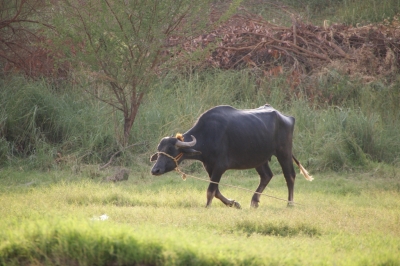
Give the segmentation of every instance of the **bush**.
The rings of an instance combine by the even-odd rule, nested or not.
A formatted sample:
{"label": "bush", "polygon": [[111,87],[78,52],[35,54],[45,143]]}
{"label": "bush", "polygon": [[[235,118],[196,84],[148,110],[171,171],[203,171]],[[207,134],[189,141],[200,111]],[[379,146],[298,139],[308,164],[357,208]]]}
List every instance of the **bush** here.
{"label": "bush", "polygon": [[331,0],[327,1],[311,0],[285,0],[284,3],[293,8],[304,17],[320,25],[325,20],[331,21],[335,23],[339,22],[351,25],[383,22],[385,20],[392,21],[400,11],[400,2],[396,0],[376,1],[378,0]]}
{"label": "bush", "polygon": [[[159,140],[163,137],[185,132],[191,127],[202,113],[213,106],[225,104],[244,109],[255,108],[268,103],[283,113],[296,117],[294,139],[294,153],[306,168],[324,170],[344,171],[369,169],[372,161],[397,164],[400,157],[400,137],[397,128],[400,118],[396,107],[400,96],[397,86],[382,86],[378,81],[365,85],[350,78],[339,74],[320,78],[317,84],[314,79],[295,90],[287,88],[287,81],[285,76],[271,78],[260,82],[250,71],[226,71],[215,70],[184,75],[171,73],[156,86],[145,98],[128,143],[142,144],[118,154],[119,158],[114,158],[113,164],[130,166],[137,163],[144,165],[148,164],[148,156],[155,152]],[[121,118],[103,104],[86,99],[85,95],[70,88],[66,88],[64,93],[56,92],[44,82],[27,82],[18,78],[2,83],[0,118],[0,156],[2,165],[8,161],[14,164],[21,164],[22,159],[27,167],[45,169],[53,168],[66,162],[75,167],[82,163],[106,163],[115,152],[120,151],[113,129],[121,127]],[[314,87],[311,93],[322,95],[333,95],[331,102],[320,101],[316,96],[311,102],[309,87],[311,83]],[[279,166],[274,159],[271,166],[274,171],[280,171]],[[197,171],[200,164],[194,164],[190,170]],[[342,94],[346,89],[346,84],[348,93]]]}
{"label": "bush", "polygon": [[[25,158],[31,162],[43,161],[38,165],[47,165],[43,168],[47,169],[49,165],[54,164],[56,158],[69,154],[90,154],[81,159],[89,160],[92,156],[97,161],[99,157],[106,157],[115,149],[115,145],[112,128],[108,126],[107,121],[106,108],[101,104],[93,103],[82,94],[71,90],[61,93],[55,91],[44,81],[32,82],[19,77],[1,81],[0,87],[2,88],[1,109],[0,117],[2,117],[0,134],[0,154],[6,154],[11,158]],[[39,167],[34,162],[33,167]]]}
{"label": "bush", "polygon": [[349,0],[347,1],[343,1],[339,7],[336,12],[337,21],[340,21],[348,24],[355,25],[359,23],[364,24],[382,22],[386,19],[392,20],[400,11],[400,2],[397,0],[388,0],[384,1],[372,0]]}
{"label": "bush", "polygon": [[[383,110],[383,106],[372,104],[378,98],[384,101],[385,96],[380,97],[375,91],[373,85],[365,85],[345,76],[337,75],[332,79],[322,78],[317,85],[317,92],[321,95],[334,95],[332,102],[308,101],[307,93],[292,93],[287,88],[285,76],[271,79],[256,86],[255,78],[247,71],[236,72],[222,71],[217,71],[193,75],[188,77],[176,76],[170,76],[150,94],[148,100],[141,110],[140,127],[135,128],[137,136],[140,129],[140,136],[149,140],[149,154],[154,152],[160,138],[180,132],[184,132],[190,128],[202,112],[216,105],[223,104],[228,104],[238,108],[255,108],[268,103],[285,114],[294,116],[296,120],[294,139],[294,152],[301,160],[304,165],[315,169],[340,171],[368,169],[371,161],[382,161],[388,163],[395,163],[400,156],[400,137],[393,127],[400,118],[395,118],[396,108],[388,110]],[[388,97],[385,105],[394,107],[396,99]],[[396,90],[394,87],[387,92],[393,96]],[[273,163],[274,170],[280,170]],[[307,90],[307,86],[303,85],[302,90]],[[350,92],[342,95],[342,91]]]}

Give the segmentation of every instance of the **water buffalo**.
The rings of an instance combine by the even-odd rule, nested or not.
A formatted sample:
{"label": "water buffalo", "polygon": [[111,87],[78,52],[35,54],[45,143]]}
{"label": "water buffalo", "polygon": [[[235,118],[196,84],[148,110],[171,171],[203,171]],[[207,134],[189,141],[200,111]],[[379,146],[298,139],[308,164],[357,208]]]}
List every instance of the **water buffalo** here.
{"label": "water buffalo", "polygon": [[[292,154],[292,142],[295,119],[289,116],[285,116],[267,104],[256,109],[239,110],[229,106],[218,106],[211,109],[202,114],[192,128],[182,135],[174,137],[166,137],[161,140],[158,146],[158,152],[151,156],[150,161],[156,161],[150,172],[154,175],[161,175],[177,168],[179,163],[186,159],[202,161],[211,181],[219,183],[223,173],[229,169],[246,169],[255,168],[260,177],[259,185],[251,200],[251,206],[257,208],[260,200],[260,195],[263,191],[273,176],[272,172],[268,164],[272,155],[276,156],[282,168],[288,189],[288,205],[292,205],[295,178],[296,174],[294,169],[292,160],[297,164],[305,178],[310,181],[313,179],[299,162]],[[210,183],[207,192],[207,202],[206,207],[210,206],[214,197],[222,201],[225,205],[240,208],[240,204],[234,200],[225,198],[219,190],[218,184]]]}

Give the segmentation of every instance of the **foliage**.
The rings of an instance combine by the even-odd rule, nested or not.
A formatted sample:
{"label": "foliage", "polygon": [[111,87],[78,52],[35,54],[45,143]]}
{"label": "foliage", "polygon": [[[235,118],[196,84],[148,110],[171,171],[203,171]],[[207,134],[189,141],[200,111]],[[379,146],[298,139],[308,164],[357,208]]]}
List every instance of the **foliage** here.
{"label": "foliage", "polygon": [[17,0],[15,1],[1,1],[0,6],[0,59],[1,75],[21,72],[30,77],[53,76],[54,72],[52,67],[53,61],[49,54],[49,52],[38,44],[45,42],[41,33],[41,28],[51,28],[50,24],[46,23],[44,10],[46,5],[44,0]]}
{"label": "foliage", "polygon": [[341,2],[342,3],[337,10],[335,15],[336,21],[341,21],[348,24],[355,25],[365,25],[371,23],[383,22],[385,20],[391,21],[396,19],[400,11],[400,1],[396,0],[388,0],[384,1],[370,0],[363,1],[357,0],[349,0]]}
{"label": "foliage", "polygon": [[[282,1],[285,5],[274,7],[279,13],[280,9],[289,9],[290,13],[299,13],[303,18],[316,24],[321,24],[325,22],[344,23],[350,25],[366,25],[370,23],[379,23],[385,20],[392,20],[400,11],[400,2],[396,0],[376,1],[378,0],[331,0],[327,1],[311,0],[285,0]],[[271,6],[266,7],[260,7],[255,10],[261,10],[271,8]],[[257,1],[250,1],[250,2],[254,2],[257,7]],[[277,12],[271,14],[275,17]]]}
{"label": "foliage", "polygon": [[[400,135],[395,131],[400,117],[395,107],[400,98],[397,86],[385,87],[386,95],[377,98],[376,84],[372,83],[366,86],[359,82],[349,80],[342,76],[337,79],[320,79],[317,83],[313,80],[296,90],[292,90],[287,84],[287,76],[272,78],[257,85],[257,78],[248,71],[237,72],[215,71],[200,75],[196,74],[184,79],[168,76],[149,97],[142,111],[142,115],[137,122],[140,126],[134,132],[140,139],[149,141],[153,148],[148,155],[153,152],[160,138],[179,132],[185,132],[193,125],[200,114],[213,106],[221,104],[228,104],[238,108],[255,108],[268,103],[284,113],[296,117],[294,140],[294,153],[299,155],[305,165],[310,165],[313,169],[343,171],[369,169],[371,161],[384,162],[391,164],[398,164],[400,156]],[[308,98],[307,91],[312,84],[315,96],[320,94],[322,101]]]}
{"label": "foliage", "polygon": [[[313,79],[296,90],[292,90],[287,84],[288,80],[285,75],[261,81],[249,71],[215,71],[184,75],[170,73],[154,87],[153,91],[148,93],[131,135],[131,142],[141,144],[120,153],[114,158],[113,165],[137,166],[147,162],[150,155],[155,152],[158,142],[162,137],[186,131],[193,125],[200,114],[215,105],[226,104],[239,108],[255,108],[268,103],[284,113],[295,117],[294,153],[309,170],[329,170],[340,171],[367,170],[374,166],[373,162],[382,162],[398,166],[400,155],[400,137],[397,128],[400,119],[397,107],[400,97],[398,85],[384,86],[380,80],[367,85],[339,75],[335,70],[317,80]],[[70,167],[76,172],[83,163],[105,163],[120,149],[112,126],[114,113],[107,104],[100,104],[90,97],[84,99],[78,90],[69,90],[58,92],[43,82],[28,83],[23,79],[14,79],[2,83],[0,102],[0,155],[3,159],[2,164],[10,163],[14,165],[21,163],[20,158],[26,162],[23,167],[47,169],[62,166]],[[307,91],[312,91],[313,100]],[[280,171],[278,166],[273,171]],[[114,127],[119,127],[121,122]]]}
{"label": "foliage", "polygon": [[[199,69],[193,70],[194,61],[185,61],[194,55],[182,56],[184,50],[174,50],[181,46],[168,46],[169,55],[177,55],[173,61],[182,57],[187,65],[186,72],[175,68],[160,59],[152,71],[144,72],[155,57],[151,55],[139,60],[149,59],[142,68],[135,69],[135,61],[125,57],[132,50],[134,56],[140,56],[140,50],[158,47],[164,52],[160,40],[147,47],[141,38],[155,38],[161,32],[152,28],[154,34],[147,35],[138,31],[138,38],[129,39],[124,33],[136,25],[130,23],[120,6],[128,3],[86,2],[87,9],[74,9],[75,2],[71,1],[68,6],[61,3],[53,9],[60,14],[72,8],[68,16],[55,18],[60,23],[71,17],[72,27],[60,30],[59,42],[51,45],[61,47],[66,58],[79,72],[70,73],[73,83],[49,83],[45,80],[31,81],[18,77],[7,77],[0,82],[0,164],[20,165],[25,169],[50,169],[67,167],[78,173],[84,163],[103,164],[113,158],[113,163],[127,166],[147,164],[148,156],[153,153],[161,137],[185,131],[191,127],[201,113],[216,105],[227,104],[239,108],[256,108],[268,102],[277,109],[296,118],[294,141],[295,153],[306,167],[315,170],[353,171],[372,169],[377,161],[393,165],[399,165],[400,138],[397,128],[399,121],[398,103],[400,99],[398,71],[396,66],[387,68],[386,62],[390,53],[371,61],[376,56],[374,50],[364,49],[356,61],[333,60],[321,69],[312,71],[307,75],[301,75],[299,71],[265,73],[254,67],[239,70]],[[125,85],[137,77],[138,72],[143,82],[149,82],[149,87],[138,85],[137,96],[143,93],[141,112],[135,119],[136,125],[126,142],[137,144],[127,149],[121,146],[125,134],[119,130],[126,124],[125,118],[115,105],[100,103],[82,92],[82,87],[110,104],[116,104],[112,89],[115,79],[123,88],[120,93],[133,92],[133,86]],[[182,39],[188,33],[192,33],[193,17],[186,16],[176,29],[177,39]],[[213,21],[229,17],[240,1],[236,1],[227,9],[223,8],[211,16]],[[150,13],[140,17],[147,23],[151,22]],[[104,12],[109,16],[91,16],[96,12]],[[120,94],[122,99],[129,100],[127,94]],[[198,164],[193,164],[193,170],[201,168]],[[115,20],[120,14],[125,20]],[[104,26],[103,31],[93,23]],[[92,44],[85,38],[92,36]],[[165,72],[164,66],[172,67]],[[78,26],[88,26],[87,30]],[[80,63],[79,59],[89,60]],[[273,171],[280,171],[278,166]],[[104,50],[112,47],[112,51]],[[109,72],[103,70],[109,67]]]}
{"label": "foliage", "polygon": [[8,160],[1,160],[2,164],[8,163],[15,164],[20,164],[19,158],[25,158],[26,162],[23,166],[45,169],[51,169],[64,160],[83,162],[97,161],[117,148],[112,132],[108,126],[111,122],[105,118],[107,114],[107,110],[104,105],[92,103],[81,95],[72,93],[72,91],[60,93],[52,89],[45,81],[29,82],[22,78],[14,78],[9,80],[1,80],[0,85],[1,89],[0,94],[0,117],[2,117],[0,124],[0,157]]}
{"label": "foliage", "polygon": [[169,45],[170,39],[180,36],[187,38],[203,27],[208,20],[208,5],[207,1],[194,2],[185,0],[173,1],[89,1],[84,2],[71,0],[59,2],[53,20],[57,33],[52,37],[63,50],[63,60],[70,62],[76,71],[76,79],[84,88],[97,98],[123,113],[124,121],[123,139],[119,141],[126,146],[134,122],[144,95],[150,90],[154,82],[161,74],[163,70],[159,67],[170,55],[164,52],[165,47]]}

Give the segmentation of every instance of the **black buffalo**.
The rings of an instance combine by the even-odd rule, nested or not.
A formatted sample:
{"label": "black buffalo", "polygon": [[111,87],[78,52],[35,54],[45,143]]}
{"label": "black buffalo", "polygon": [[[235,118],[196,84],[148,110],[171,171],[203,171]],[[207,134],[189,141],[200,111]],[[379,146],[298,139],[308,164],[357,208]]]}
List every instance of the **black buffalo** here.
{"label": "black buffalo", "polygon": [[[198,160],[202,162],[211,180],[218,183],[223,173],[229,169],[244,169],[255,168],[260,177],[260,183],[250,202],[252,207],[257,207],[260,200],[260,195],[263,191],[273,176],[272,172],[268,164],[272,155],[276,156],[282,168],[288,189],[288,205],[292,205],[295,178],[296,174],[293,166],[292,159],[299,167],[301,172],[310,182],[312,178],[292,154],[292,140],[295,121],[293,117],[283,115],[269,105],[265,105],[256,109],[239,110],[229,106],[217,106],[203,113],[192,128],[182,135],[175,137],[164,137],[158,145],[158,152],[149,159],[156,162],[151,171],[152,175],[161,175],[177,168],[179,163],[186,159]],[[219,190],[218,184],[210,183],[207,192],[207,207],[210,206],[214,197],[220,199],[225,205],[240,208],[240,204],[233,200],[225,198]]]}

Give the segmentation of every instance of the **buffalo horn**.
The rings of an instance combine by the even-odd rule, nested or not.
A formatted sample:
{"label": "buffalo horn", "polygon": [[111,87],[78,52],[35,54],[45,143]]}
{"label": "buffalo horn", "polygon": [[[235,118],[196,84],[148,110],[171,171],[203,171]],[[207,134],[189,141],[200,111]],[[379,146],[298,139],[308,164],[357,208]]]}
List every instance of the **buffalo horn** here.
{"label": "buffalo horn", "polygon": [[177,141],[175,145],[176,147],[181,148],[186,148],[193,147],[196,143],[197,142],[195,137],[192,134],[191,136],[193,140],[189,142],[185,142],[178,140]]}

